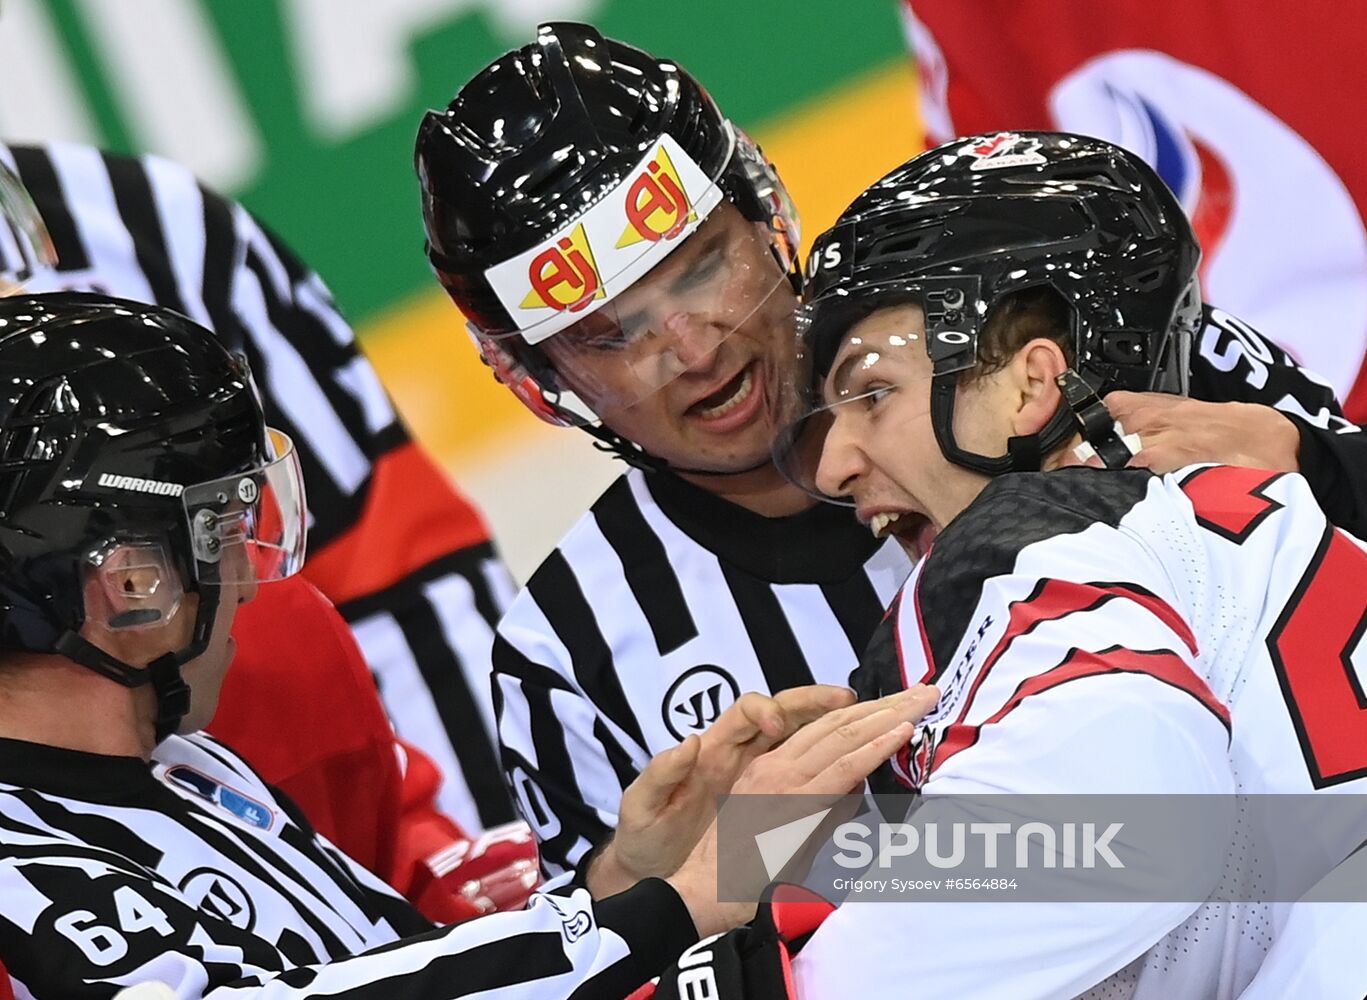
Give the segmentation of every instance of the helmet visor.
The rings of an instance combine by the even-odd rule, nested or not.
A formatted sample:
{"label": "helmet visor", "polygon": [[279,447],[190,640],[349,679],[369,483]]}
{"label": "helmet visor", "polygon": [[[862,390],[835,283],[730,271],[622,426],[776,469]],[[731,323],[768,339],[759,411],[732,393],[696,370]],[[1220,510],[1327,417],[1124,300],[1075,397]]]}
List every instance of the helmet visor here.
{"label": "helmet visor", "polygon": [[858,447],[894,432],[905,422],[929,413],[929,385],[932,375],[923,326],[909,319],[906,323],[881,323],[866,332],[861,327],[843,337],[824,377],[814,368],[810,351],[800,352],[798,373],[786,390],[781,385],[772,389],[780,401],[781,427],[773,447],[773,461],[785,478],[817,499],[838,505],[855,506],[843,488],[848,482],[839,448]]}
{"label": "helmet visor", "polygon": [[19,179],[4,163],[0,161],[0,295],[12,294],[20,290],[38,271],[56,268],[57,262],[54,246],[41,216]]}
{"label": "helmet visor", "polygon": [[304,562],[306,528],[305,497],[298,456],[288,435],[272,428],[267,431],[273,459],[259,468],[186,488],[182,495],[196,562],[217,567],[216,583],[264,583],[294,575]]}

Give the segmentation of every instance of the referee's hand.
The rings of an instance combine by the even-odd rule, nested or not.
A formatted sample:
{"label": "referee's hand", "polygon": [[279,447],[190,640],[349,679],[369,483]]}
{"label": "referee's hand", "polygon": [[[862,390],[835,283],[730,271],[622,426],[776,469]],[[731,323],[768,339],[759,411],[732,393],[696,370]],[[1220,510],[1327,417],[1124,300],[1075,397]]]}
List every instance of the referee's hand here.
{"label": "referee's hand", "polygon": [[[786,690],[773,697],[749,692],[727,709],[707,731],[655,756],[623,794],[616,831],[611,842],[591,861],[586,884],[597,898],[622,891],[644,878],[669,876],[682,865],[714,821],[717,797],[730,793],[750,765],[815,722],[822,734],[881,712],[883,701],[854,706],[854,694],[847,689],[824,684]],[[895,697],[905,713],[909,705],[916,720],[932,708],[938,695],[929,688],[922,687]],[[825,750],[835,745],[832,741],[803,739],[802,748],[808,751],[815,743]]]}
{"label": "referee's hand", "polygon": [[[936,705],[940,694],[935,687],[917,685],[907,690],[875,701],[864,702],[827,713],[776,748],[752,760],[732,786],[732,794],[776,796],[792,795],[804,814],[811,811],[813,796],[835,803],[862,784],[867,776],[908,742],[918,722]],[[747,894],[730,885],[724,902],[718,889],[719,859],[718,827],[714,820],[678,869],[668,879],[688,906],[700,935],[717,933],[746,922],[754,916],[755,902],[740,902]],[[728,849],[754,848],[753,843],[728,845]],[[751,900],[758,900],[760,885],[756,885]]]}
{"label": "referee's hand", "polygon": [[680,866],[713,820],[717,796],[726,794],[750,762],[825,714],[850,705],[856,698],[849,689],[828,685],[814,685],[785,690],[774,697],[751,692],[741,696],[702,735],[691,735],[681,744],[655,756],[622,795],[617,828],[610,843],[591,861],[586,882],[592,894],[599,898],[624,890],[644,878],[668,876]]}

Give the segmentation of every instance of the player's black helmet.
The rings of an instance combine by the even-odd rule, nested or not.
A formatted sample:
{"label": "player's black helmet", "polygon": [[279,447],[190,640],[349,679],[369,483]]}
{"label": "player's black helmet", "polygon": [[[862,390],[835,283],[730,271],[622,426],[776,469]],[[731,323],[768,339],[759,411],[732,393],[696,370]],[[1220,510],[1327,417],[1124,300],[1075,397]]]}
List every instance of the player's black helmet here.
{"label": "player's black helmet", "polygon": [[[824,373],[849,326],[877,304],[916,300],[926,314],[927,346],[933,363],[932,410],[937,439],[949,459],[990,474],[1029,466],[1078,429],[1065,411],[1034,442],[1024,442],[1012,456],[990,459],[957,447],[952,430],[953,399],[958,376],[978,363],[978,337],[991,310],[1008,295],[1037,287],[1051,288],[1069,306],[1075,369],[1083,378],[1063,387],[1090,398],[1117,389],[1185,392],[1190,348],[1201,310],[1197,270],[1201,253],[1190,224],[1173,194],[1143,159],[1103,140],[1063,133],[1018,132],[963,138],[920,154],[868,188],[814,244],[808,266],[807,295],[799,325],[805,348],[819,376]],[[1087,401],[1069,399],[1080,414]]]}
{"label": "player's black helmet", "polygon": [[562,22],[541,25],[535,42],[500,57],[461,88],[446,110],[427,113],[417,139],[415,162],[421,185],[428,254],[437,276],[467,320],[485,358],[499,377],[542,419],[562,425],[594,425],[598,416],[569,390],[540,345],[557,330],[594,311],[647,272],[724,198],[748,219],[768,224],[780,279],[786,272],[796,286],[797,219],[785,189],[756,146],[723,116],[702,86],[678,65],[601,35],[589,25]]}
{"label": "player's black helmet", "polygon": [[[159,737],[172,730],[189,703],[177,668],[204,650],[212,625],[218,584],[237,579],[269,580],[293,573],[303,559],[302,491],[289,439],[268,429],[244,363],[226,351],[210,332],[169,310],[86,293],[0,297],[0,651],[59,652],[126,685],[154,684],[160,704]],[[131,546],[156,572],[156,591],[144,594],[145,604],[103,624],[111,628],[145,627],[174,612],[179,587],[201,594],[192,646],[135,671],[77,634],[87,619],[82,578],[115,546]]]}

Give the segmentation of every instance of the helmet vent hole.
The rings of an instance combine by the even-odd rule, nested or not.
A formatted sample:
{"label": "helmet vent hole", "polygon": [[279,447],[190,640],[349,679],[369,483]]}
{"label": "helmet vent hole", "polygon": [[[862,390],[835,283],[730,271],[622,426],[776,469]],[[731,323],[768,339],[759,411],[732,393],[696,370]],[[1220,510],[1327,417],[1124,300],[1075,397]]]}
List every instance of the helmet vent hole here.
{"label": "helmet vent hole", "polygon": [[1169,269],[1166,265],[1161,265],[1127,278],[1127,284],[1130,288],[1142,292],[1149,292],[1161,286],[1166,279]]}
{"label": "helmet vent hole", "polygon": [[879,246],[879,256],[910,256],[922,253],[934,242],[934,233],[913,233],[887,240]]}
{"label": "helmet vent hole", "polygon": [[12,467],[21,467],[40,458],[41,451],[38,427],[30,427],[11,434],[0,456],[0,465]]}

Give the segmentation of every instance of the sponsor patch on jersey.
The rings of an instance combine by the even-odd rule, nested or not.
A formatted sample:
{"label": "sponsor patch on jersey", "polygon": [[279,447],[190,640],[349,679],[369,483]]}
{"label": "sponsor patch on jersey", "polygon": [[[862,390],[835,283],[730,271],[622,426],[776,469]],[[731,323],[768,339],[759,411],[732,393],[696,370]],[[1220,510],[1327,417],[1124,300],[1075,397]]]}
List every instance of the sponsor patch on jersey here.
{"label": "sponsor patch on jersey", "polygon": [[537,344],[594,311],[653,268],[691,233],[722,199],[721,190],[670,135],[664,135],[614,188],[569,226],[526,251],[485,271],[485,277],[527,342]]}
{"label": "sponsor patch on jersey", "polygon": [[977,171],[1043,164],[1047,162],[1044,156],[1039,151],[1041,145],[1038,140],[1022,136],[1013,132],[999,132],[994,136],[967,148],[964,153],[971,158],[970,169]]}
{"label": "sponsor patch on jersey", "polygon": [[163,481],[104,473],[97,479],[97,485],[110,489],[166,496],[181,496],[184,489],[182,485]]}
{"label": "sponsor patch on jersey", "polygon": [[249,825],[262,829],[270,829],[274,821],[274,813],[272,809],[260,801],[226,785],[187,765],[172,766],[165,773],[165,778],[190,791],[199,797],[230,813]]}

